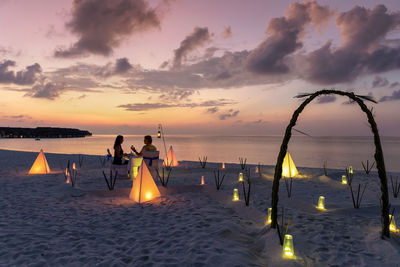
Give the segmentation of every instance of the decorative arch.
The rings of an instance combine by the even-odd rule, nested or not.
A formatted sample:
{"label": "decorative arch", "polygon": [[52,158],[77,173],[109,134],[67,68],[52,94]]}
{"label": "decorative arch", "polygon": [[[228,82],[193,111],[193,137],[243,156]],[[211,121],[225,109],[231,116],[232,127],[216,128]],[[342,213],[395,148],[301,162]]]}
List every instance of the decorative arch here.
{"label": "decorative arch", "polygon": [[293,114],[289,124],[287,127],[280,150],[275,168],[274,181],[273,181],[271,205],[272,209],[271,220],[271,228],[277,228],[277,209],[279,197],[278,198],[279,188],[279,182],[282,177],[282,166],[284,158],[286,154],[289,141],[290,141],[292,128],[296,125],[297,120],[300,114],[309,103],[313,101],[317,97],[323,95],[328,95],[333,94],[347,97],[359,105],[361,109],[367,116],[367,118],[374,136],[375,152],[374,156],[381,185],[381,208],[382,236],[390,237],[389,224],[389,198],[387,180],[383,152],[377,125],[372,114],[372,109],[370,110],[363,101],[364,100],[370,101],[376,103],[371,97],[356,95],[352,92],[347,92],[335,90],[330,90],[324,89],[311,94],[303,94],[296,97],[301,98],[307,97],[307,99],[297,108]]}

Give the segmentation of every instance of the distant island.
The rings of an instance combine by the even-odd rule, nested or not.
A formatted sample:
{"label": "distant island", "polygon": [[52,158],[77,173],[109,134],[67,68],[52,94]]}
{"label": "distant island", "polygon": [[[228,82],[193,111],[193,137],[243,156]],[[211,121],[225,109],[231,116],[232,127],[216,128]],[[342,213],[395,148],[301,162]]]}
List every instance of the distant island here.
{"label": "distant island", "polygon": [[90,136],[93,134],[88,131],[70,128],[45,127],[30,128],[5,127],[0,127],[0,137],[3,138],[74,138]]}

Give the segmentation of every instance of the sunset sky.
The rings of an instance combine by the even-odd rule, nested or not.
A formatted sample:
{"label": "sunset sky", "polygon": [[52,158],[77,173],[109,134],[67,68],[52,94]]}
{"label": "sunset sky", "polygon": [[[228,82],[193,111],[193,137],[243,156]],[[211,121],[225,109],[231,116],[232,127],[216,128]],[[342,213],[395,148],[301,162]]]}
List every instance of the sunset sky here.
{"label": "sunset sky", "polygon": [[[300,103],[294,96],[324,88],[354,91],[358,94],[372,96],[380,103],[372,105],[382,136],[400,136],[400,1],[311,1],[175,0],[34,0],[0,0],[0,125],[24,127],[48,126],[81,128],[97,133],[145,134],[154,132],[161,121],[169,133],[180,134],[278,135],[283,133],[293,111]],[[302,114],[297,129],[313,135],[370,135],[366,119],[358,107],[339,97],[323,97],[311,104]]]}

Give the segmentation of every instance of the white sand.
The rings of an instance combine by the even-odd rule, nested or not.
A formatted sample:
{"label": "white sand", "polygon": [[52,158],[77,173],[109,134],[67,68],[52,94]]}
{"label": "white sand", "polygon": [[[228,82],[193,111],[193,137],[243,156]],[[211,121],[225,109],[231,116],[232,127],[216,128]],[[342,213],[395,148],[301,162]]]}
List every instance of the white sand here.
{"label": "white sand", "polygon": [[[289,233],[293,235],[296,260],[282,259],[282,248],[279,244],[276,231],[264,226],[267,210],[270,205],[273,167],[264,167],[266,174],[261,178],[253,171],[251,200],[250,207],[245,207],[244,202],[231,202],[233,188],[237,187],[243,200],[242,188],[237,182],[240,165],[228,164],[223,188],[219,193],[215,189],[212,171],[221,165],[208,163],[206,169],[201,169],[198,162],[183,162],[180,167],[173,169],[168,189],[160,188],[163,197],[144,204],[136,204],[128,198],[132,181],[117,179],[115,191],[109,192],[102,175],[98,157],[86,155],[78,177],[78,190],[64,183],[64,177],[60,172],[68,160],[78,162],[78,155],[45,154],[51,169],[59,173],[28,176],[27,173],[37,154],[33,153],[0,150],[0,266],[26,265],[39,266],[56,266],[60,265],[79,266],[119,266],[123,265],[140,266],[318,266],[398,266],[400,262],[400,235],[387,240],[380,239],[380,184],[376,172],[366,175],[357,170],[353,183],[369,183],[359,210],[353,208],[348,187],[340,184],[341,170],[329,170],[328,177],[324,177],[321,169],[298,168],[300,172],[311,178],[293,180],[292,198],[288,199],[283,181],[280,187],[280,206],[285,206],[285,213],[292,217]],[[326,197],[328,211],[320,211],[315,208],[319,194]],[[396,207],[398,226],[400,221],[400,200],[394,199],[390,191],[392,207]],[[205,175],[207,186],[199,186],[201,175]]]}

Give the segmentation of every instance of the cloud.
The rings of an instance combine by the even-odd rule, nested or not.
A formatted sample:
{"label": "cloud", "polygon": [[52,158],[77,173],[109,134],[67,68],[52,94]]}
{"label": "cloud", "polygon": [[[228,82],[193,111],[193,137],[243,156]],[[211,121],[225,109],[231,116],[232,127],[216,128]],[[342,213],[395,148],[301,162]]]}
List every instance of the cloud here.
{"label": "cloud", "polygon": [[214,114],[218,112],[219,108],[217,107],[211,107],[213,108],[209,108],[205,111],[208,113]]}
{"label": "cloud", "polygon": [[57,49],[54,54],[57,57],[64,57],[64,58],[84,56],[88,54],[94,54],[108,56],[112,53],[114,48],[119,46],[123,40],[127,39],[132,34],[154,28],[160,27],[160,20],[154,9],[150,8],[145,0],[76,0],[73,2],[72,19],[65,25],[68,29],[79,37],[78,41],[65,50],[65,48]]}
{"label": "cloud", "polygon": [[224,39],[227,39],[232,37],[232,33],[231,26],[227,26],[223,28],[225,29],[224,30],[222,35]]}
{"label": "cloud", "polygon": [[39,83],[33,86],[31,90],[25,95],[35,98],[43,98],[51,100],[53,100],[58,97],[59,97],[61,92],[65,89],[63,85],[58,85],[54,83],[50,82],[46,82],[44,83]]}
{"label": "cloud", "polygon": [[7,119],[20,120],[29,119],[27,120],[32,119],[32,117],[27,115],[19,114],[21,115],[13,115],[7,116],[3,116],[3,118]]}
{"label": "cloud", "polygon": [[381,87],[385,87],[389,85],[389,81],[385,78],[379,76],[375,76],[375,77],[372,83],[372,88]]}
{"label": "cloud", "polygon": [[378,5],[372,10],[357,6],[348,11],[338,14],[336,18],[336,25],[339,29],[342,42],[340,46],[335,48],[328,42],[320,48],[306,55],[299,55],[296,59],[297,71],[302,78],[313,83],[326,85],[353,81],[361,75],[366,74],[379,73],[400,68],[400,47],[398,43],[396,47],[385,46],[386,35],[400,25],[400,12],[387,12],[386,6]]}
{"label": "cloud", "polygon": [[239,115],[239,110],[235,110],[231,109],[229,110],[225,113],[220,114],[219,117],[220,120],[225,120],[231,118],[237,117],[238,113]]}
{"label": "cloud", "polygon": [[383,96],[379,101],[379,102],[383,102],[390,101],[400,100],[400,90],[396,90],[398,91],[394,91],[393,90],[392,95],[388,96]]}
{"label": "cloud", "polygon": [[94,75],[99,77],[106,78],[116,75],[122,75],[128,73],[129,70],[133,69],[133,67],[129,62],[129,61],[126,57],[122,58],[116,59],[115,65],[110,63],[100,67],[95,65],[90,65],[80,64],[75,67],[81,67],[86,68],[90,73],[88,74],[94,74]]}
{"label": "cloud", "polygon": [[171,91],[166,94],[162,94],[159,98],[166,101],[180,101],[186,99],[187,99],[195,93],[195,91],[191,90],[174,90],[176,91]]}
{"label": "cloud", "polygon": [[400,84],[400,83],[396,81],[397,82],[394,82],[390,84],[390,88],[398,87]]}
{"label": "cloud", "polygon": [[268,25],[267,30],[268,38],[255,48],[248,57],[247,64],[248,69],[256,73],[262,74],[285,73],[290,71],[288,64],[288,56],[292,54],[297,50],[303,47],[300,37],[306,25],[311,24],[320,27],[328,21],[333,13],[328,7],[318,5],[315,1],[311,2],[297,3],[292,3],[288,8],[284,17],[275,18],[271,19]]}
{"label": "cloud", "polygon": [[5,60],[1,62],[0,63],[0,83],[13,83],[19,85],[30,85],[34,83],[37,79],[37,77],[42,71],[41,67],[38,63],[28,66],[23,70],[16,72],[8,70],[10,66],[11,67],[15,67],[17,62],[9,60]]}
{"label": "cloud", "polygon": [[200,27],[196,27],[190,35],[186,36],[184,40],[182,41],[181,42],[179,48],[178,48],[174,51],[173,68],[180,68],[182,64],[182,62],[189,53],[195,49],[204,45],[211,39],[211,35],[209,32],[207,27],[202,28]]}
{"label": "cloud", "polygon": [[192,108],[201,107],[220,106],[224,106],[234,104],[236,104],[236,102],[229,100],[224,99],[221,99],[217,100],[213,100],[205,101],[198,103],[172,103],[174,104],[166,103],[139,103],[129,104],[119,105],[118,108],[122,108],[126,110],[127,111],[146,111],[159,109],[172,108]]}
{"label": "cloud", "polygon": [[318,104],[322,104],[335,102],[337,98],[335,97],[337,96],[331,95],[323,95],[325,96],[321,96],[318,98],[316,103]]}

